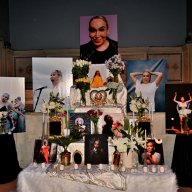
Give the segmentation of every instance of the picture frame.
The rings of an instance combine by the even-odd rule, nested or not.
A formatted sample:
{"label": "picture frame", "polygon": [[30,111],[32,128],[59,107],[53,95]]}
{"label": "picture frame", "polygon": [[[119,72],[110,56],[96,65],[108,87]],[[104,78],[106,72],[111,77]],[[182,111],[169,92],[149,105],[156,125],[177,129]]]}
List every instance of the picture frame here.
{"label": "picture frame", "polygon": [[[190,93],[192,96],[192,84],[190,83],[184,83],[182,84],[166,84],[165,87],[166,108],[166,114],[165,112],[166,122],[166,133],[169,134],[180,134],[182,133],[181,126],[179,111],[180,110],[178,104],[175,102],[174,101],[175,93],[177,93],[177,95],[175,99],[178,101],[180,101],[181,97],[184,97],[185,101],[189,100],[190,98],[188,94]],[[191,119],[188,123],[189,130],[187,131],[190,133],[192,133],[192,122]],[[192,110],[192,102],[189,102],[187,105],[187,109],[190,110]],[[188,118],[190,119],[192,118],[192,114],[188,114]]]}
{"label": "picture frame", "polygon": [[85,165],[88,164],[107,164],[109,163],[108,150],[108,143],[107,139],[104,135],[100,134],[93,134],[91,135],[86,135],[85,138],[85,153],[84,151],[85,157],[85,162],[84,160]]}
{"label": "picture frame", "polygon": [[89,115],[86,113],[81,113],[71,112],[69,115],[70,119],[69,117],[69,124],[71,125],[69,125],[72,132],[74,129],[78,129],[82,131],[80,132],[84,132],[86,134],[91,134],[91,123]]}
{"label": "picture frame", "polygon": [[[139,147],[139,162],[140,164],[144,164],[146,163],[148,165],[164,165],[164,156],[163,147],[163,143],[161,139],[147,139],[146,146],[146,154],[143,152],[145,152],[144,148]],[[156,162],[153,162],[151,159],[152,155],[156,160]],[[145,159],[146,157],[146,161],[145,163]],[[150,158],[147,157],[150,156]]]}

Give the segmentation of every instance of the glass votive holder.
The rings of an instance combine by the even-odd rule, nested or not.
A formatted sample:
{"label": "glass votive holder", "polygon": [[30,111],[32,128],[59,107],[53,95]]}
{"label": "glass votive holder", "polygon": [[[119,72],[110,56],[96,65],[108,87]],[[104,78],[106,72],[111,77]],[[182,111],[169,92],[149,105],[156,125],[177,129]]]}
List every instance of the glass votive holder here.
{"label": "glass votive holder", "polygon": [[103,164],[99,164],[99,169],[102,170],[103,168]]}
{"label": "glass votive holder", "polygon": [[87,165],[87,169],[91,169],[91,164],[88,163]]}
{"label": "glass votive holder", "polygon": [[164,166],[160,166],[159,168],[159,172],[162,173],[166,172],[165,171],[165,170]]}
{"label": "glass votive holder", "polygon": [[151,170],[153,173],[157,172],[157,167],[154,165],[152,165]]}
{"label": "glass votive holder", "polygon": [[148,173],[148,167],[147,166],[143,166],[143,171],[144,173]]}
{"label": "glass votive holder", "polygon": [[74,164],[74,169],[78,170],[76,169],[78,169],[78,164]]}
{"label": "glass votive holder", "polygon": [[115,169],[115,165],[113,164],[111,164],[110,168],[113,172]]}
{"label": "glass votive holder", "polygon": [[44,169],[46,166],[44,162],[41,164],[41,168]]}
{"label": "glass votive holder", "polygon": [[60,169],[61,171],[64,170],[64,165],[60,164]]}
{"label": "glass votive holder", "polygon": [[122,172],[125,172],[126,168],[125,170],[125,166],[122,166],[121,169]]}

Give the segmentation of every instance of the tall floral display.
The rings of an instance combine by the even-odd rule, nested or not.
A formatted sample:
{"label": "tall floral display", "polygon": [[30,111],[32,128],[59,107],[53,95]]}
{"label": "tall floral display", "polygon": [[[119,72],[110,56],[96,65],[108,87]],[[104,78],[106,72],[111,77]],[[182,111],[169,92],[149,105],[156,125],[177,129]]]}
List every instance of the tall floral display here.
{"label": "tall floral display", "polygon": [[81,95],[80,102],[83,106],[86,106],[86,97],[85,95],[88,90],[90,90],[90,82],[88,78],[89,69],[89,65],[92,63],[84,60],[75,60],[77,61],[73,62],[73,66],[72,70],[74,82],[75,88],[80,90]]}
{"label": "tall floral display", "polygon": [[109,87],[105,90],[110,92],[108,93],[113,95],[112,96],[112,97],[114,104],[117,104],[117,93],[121,92],[123,88],[123,86],[121,82],[119,82],[118,77],[118,75],[122,73],[124,71],[125,67],[124,61],[122,61],[120,54],[112,56],[109,60],[108,60],[105,62],[107,70],[108,68],[110,72],[113,76],[113,80],[112,78],[107,84],[107,87]]}

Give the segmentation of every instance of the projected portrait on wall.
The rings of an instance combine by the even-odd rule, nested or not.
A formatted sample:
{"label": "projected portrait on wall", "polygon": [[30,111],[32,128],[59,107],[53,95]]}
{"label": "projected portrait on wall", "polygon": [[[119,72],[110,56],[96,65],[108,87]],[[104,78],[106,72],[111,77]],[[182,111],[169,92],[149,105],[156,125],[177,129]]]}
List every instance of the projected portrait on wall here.
{"label": "projected portrait on wall", "polygon": [[7,133],[9,134],[13,132],[14,133],[24,132],[26,131],[25,122],[25,80],[22,76],[21,78],[17,77],[0,77],[0,98],[1,96],[0,103],[0,121],[1,125],[0,134],[4,134]]}
{"label": "projected portrait on wall", "polygon": [[[126,85],[128,93],[128,105],[130,102],[130,96],[134,96],[142,94],[143,98],[148,98],[150,103],[150,111],[157,112],[165,112],[165,84],[167,81],[167,73],[166,66],[167,62],[163,59],[158,59],[160,60],[128,60],[126,66]],[[129,108],[129,104],[128,107],[128,111],[130,111]]]}
{"label": "projected portrait on wall", "polygon": [[191,132],[192,130],[192,121],[191,123],[192,117],[191,111],[192,109],[192,84],[166,84],[165,88],[166,94],[165,92],[166,102],[166,133],[171,134],[183,133],[187,131],[187,132]]}
{"label": "projected portrait on wall", "polygon": [[117,27],[117,15],[107,15],[103,16],[99,15],[101,16],[81,16],[80,19],[80,57],[81,59],[90,61],[94,64],[105,63],[105,60],[107,60],[114,55],[118,53],[118,48]]}
{"label": "projected portrait on wall", "polygon": [[64,103],[65,103],[64,108],[68,108],[66,107],[70,105],[69,104],[70,88],[73,84],[72,69],[72,58],[32,58],[32,64],[33,86],[33,111],[38,112],[39,112],[43,102],[43,100],[49,100],[49,96],[50,92],[54,92],[54,95],[58,93],[60,98],[65,98]]}

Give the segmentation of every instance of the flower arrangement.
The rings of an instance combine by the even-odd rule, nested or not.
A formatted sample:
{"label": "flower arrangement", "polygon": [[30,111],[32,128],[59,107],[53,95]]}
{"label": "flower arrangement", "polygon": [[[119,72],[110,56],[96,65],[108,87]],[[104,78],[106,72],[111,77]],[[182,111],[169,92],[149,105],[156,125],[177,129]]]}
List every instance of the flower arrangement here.
{"label": "flower arrangement", "polygon": [[135,97],[130,96],[131,100],[130,104],[129,106],[131,111],[138,114],[141,119],[142,117],[142,115],[145,110],[147,110],[148,112],[149,108],[148,110],[149,106],[149,102],[148,98],[146,99],[143,98],[141,92],[139,96],[135,96]]}
{"label": "flower arrangement", "polygon": [[98,133],[97,123],[98,123],[99,118],[103,113],[101,110],[97,109],[98,110],[92,109],[88,111],[87,112],[87,113],[90,117],[90,119],[93,123],[94,125],[95,133]]}
{"label": "flower arrangement", "polygon": [[48,113],[50,117],[54,115],[59,112],[60,113],[61,113],[63,105],[64,105],[64,98],[60,98],[59,95],[59,94],[58,92],[55,96],[53,92],[50,92],[50,97],[48,101],[44,100],[43,101],[43,105],[42,103],[41,109],[42,113]]}
{"label": "flower arrangement", "polygon": [[86,99],[85,94],[89,89],[90,91],[90,82],[88,78],[89,69],[89,65],[92,63],[85,60],[75,60],[77,61],[73,62],[73,66],[72,71],[74,79],[75,88],[80,90],[81,96],[81,100],[82,104],[86,106]]}
{"label": "flower arrangement", "polygon": [[124,128],[122,124],[119,125],[117,122],[116,124],[115,122],[116,126],[112,127],[113,131],[117,132],[116,133],[114,138],[110,141],[115,148],[120,152],[122,153],[126,151],[128,155],[129,150],[139,152],[139,146],[143,148],[144,148],[146,142],[144,138],[143,140],[144,129],[143,131],[141,128],[139,130],[138,127],[130,125],[129,126],[128,120],[126,117],[124,120]]}
{"label": "flower arrangement", "polygon": [[113,75],[115,79],[118,78],[118,74],[122,73],[123,72],[125,68],[125,64],[124,61],[122,61],[120,54],[116,54],[110,58],[105,62],[107,70],[108,68],[109,70]]}
{"label": "flower arrangement", "polygon": [[83,77],[87,78],[85,77],[88,77],[89,69],[89,65],[92,63],[85,60],[78,60],[77,58],[77,60],[73,62],[72,74],[73,74],[74,79],[78,79]]}
{"label": "flower arrangement", "polygon": [[119,82],[109,81],[107,84],[107,89],[104,91],[109,91],[109,95],[112,94],[112,98],[115,104],[117,104],[117,93],[119,93],[123,90],[123,86],[121,82]]}

